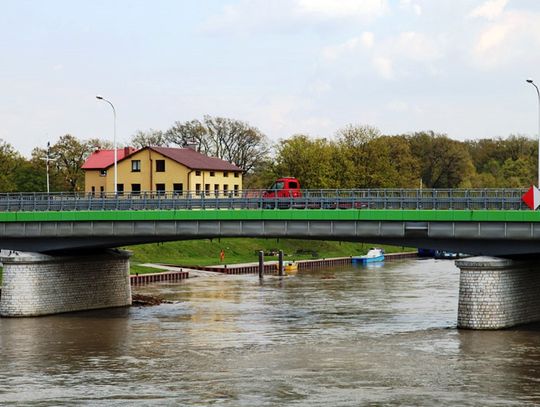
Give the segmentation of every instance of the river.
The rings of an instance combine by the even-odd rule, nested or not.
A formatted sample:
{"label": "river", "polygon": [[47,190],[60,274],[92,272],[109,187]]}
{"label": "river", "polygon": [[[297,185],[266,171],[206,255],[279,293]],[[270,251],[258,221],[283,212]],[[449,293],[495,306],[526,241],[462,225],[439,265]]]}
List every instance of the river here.
{"label": "river", "polygon": [[410,259],[386,263],[379,267],[346,267],[302,272],[285,278],[266,277],[262,283],[255,275],[192,278],[176,284],[156,284],[135,288],[134,292],[161,296],[174,302],[153,307],[138,307],[84,312],[36,318],[0,319],[0,405],[126,405],[239,406],[323,406],[402,405],[499,406],[540,404],[540,323],[499,331],[456,330],[459,272],[452,261]]}

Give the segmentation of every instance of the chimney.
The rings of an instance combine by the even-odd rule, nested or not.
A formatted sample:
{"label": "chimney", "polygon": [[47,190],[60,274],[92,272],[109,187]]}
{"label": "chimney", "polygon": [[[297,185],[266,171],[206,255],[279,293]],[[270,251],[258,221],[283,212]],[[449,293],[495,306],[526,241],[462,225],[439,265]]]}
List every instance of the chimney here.
{"label": "chimney", "polygon": [[124,147],[124,156],[126,156],[130,154],[131,152],[131,147]]}
{"label": "chimney", "polygon": [[184,148],[188,148],[193,150],[196,151],[197,151],[198,143],[194,140],[187,140],[184,144]]}

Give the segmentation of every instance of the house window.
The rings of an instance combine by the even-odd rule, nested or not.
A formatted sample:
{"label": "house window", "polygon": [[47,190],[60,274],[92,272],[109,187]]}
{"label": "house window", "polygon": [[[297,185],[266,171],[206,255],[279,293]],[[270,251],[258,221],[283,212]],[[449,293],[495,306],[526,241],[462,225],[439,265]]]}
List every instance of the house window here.
{"label": "house window", "polygon": [[223,187],[223,191],[224,195],[227,195],[228,191],[228,184],[224,184]]}
{"label": "house window", "polygon": [[139,160],[131,160],[131,171],[134,172],[140,172],[141,170],[141,161]]}
{"label": "house window", "polygon": [[215,172],[214,171],[210,171],[210,176],[213,177],[215,176]]}
{"label": "house window", "polygon": [[234,177],[237,178],[238,178],[240,173],[238,172],[234,172]]}
{"label": "house window", "polygon": [[100,196],[103,197],[104,195],[104,186],[100,186]]}
{"label": "house window", "polygon": [[210,195],[210,184],[205,184],[205,195]]}
{"label": "house window", "polygon": [[235,183],[234,188],[234,195],[237,196],[239,195],[239,185],[236,185]]}
{"label": "house window", "polygon": [[107,171],[106,169],[102,169],[101,171],[100,169],[100,176],[102,176],[102,177],[107,175]]}
{"label": "house window", "polygon": [[123,195],[124,191],[124,184],[117,184],[117,191],[118,195]]}
{"label": "house window", "polygon": [[139,195],[141,190],[141,185],[139,184],[131,184],[131,190],[133,195]]}
{"label": "house window", "polygon": [[214,184],[214,193],[217,197],[219,194],[219,184]]}
{"label": "house window", "polygon": [[201,185],[202,184],[198,183],[196,185],[195,191],[196,195],[200,195],[201,191]]}
{"label": "house window", "polygon": [[91,189],[91,195],[94,196],[95,194],[95,190],[96,192],[95,186],[92,186]]}
{"label": "house window", "polygon": [[183,183],[176,183],[174,184],[173,185],[173,191],[174,193],[179,195],[183,195]]}
{"label": "house window", "polygon": [[165,160],[156,160],[156,172],[165,172]]}
{"label": "house window", "polygon": [[226,171],[224,171],[223,174],[224,177],[228,177],[228,172]]}
{"label": "house window", "polygon": [[165,184],[163,183],[157,183],[156,186],[156,192],[159,194],[164,194],[165,192]]}
{"label": "house window", "polygon": [[200,170],[196,170],[195,173],[196,176],[200,176],[201,175],[201,171]]}

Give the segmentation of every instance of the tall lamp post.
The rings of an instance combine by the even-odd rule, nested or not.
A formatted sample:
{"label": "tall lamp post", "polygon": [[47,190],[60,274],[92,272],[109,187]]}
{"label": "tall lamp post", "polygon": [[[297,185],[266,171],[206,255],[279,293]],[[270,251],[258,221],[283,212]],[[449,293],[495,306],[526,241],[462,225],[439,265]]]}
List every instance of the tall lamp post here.
{"label": "tall lamp post", "polygon": [[49,172],[50,152],[50,142],[47,142],[46,162],[46,178],[47,194],[50,194],[50,185]]}
{"label": "tall lamp post", "polygon": [[114,105],[108,100],[104,98],[100,95],[96,95],[96,98],[103,101],[107,103],[112,107],[114,118],[114,135],[113,139],[114,157],[114,193],[116,196],[117,192],[117,155],[116,134],[116,111]]}
{"label": "tall lamp post", "polygon": [[539,146],[538,153],[538,184],[540,188],[540,91],[538,87],[531,78],[527,78],[526,82],[531,84],[535,87],[538,97],[538,108],[539,112],[538,117],[538,142]]}

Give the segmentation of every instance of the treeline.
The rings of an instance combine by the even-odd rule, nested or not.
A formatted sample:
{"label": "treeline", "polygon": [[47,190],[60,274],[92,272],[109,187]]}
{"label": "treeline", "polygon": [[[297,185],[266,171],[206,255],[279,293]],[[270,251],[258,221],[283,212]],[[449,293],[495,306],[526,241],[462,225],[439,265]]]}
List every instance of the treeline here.
{"label": "treeline", "polygon": [[[445,135],[427,131],[398,135],[384,135],[375,127],[350,125],[338,131],[331,138],[314,138],[307,135],[294,135],[272,145],[261,131],[245,122],[226,118],[206,116],[201,120],[176,122],[167,131],[153,130],[136,132],[127,144],[135,147],[154,146],[182,147],[193,143],[200,152],[232,162],[246,170],[244,188],[265,188],[277,177],[292,176],[298,177],[304,188],[499,188],[527,187],[536,182],[538,158],[537,141],[520,135],[512,135],[506,138],[481,139],[463,142],[451,139]],[[0,139],[0,192],[31,192],[46,191],[46,163],[49,162],[50,191],[84,191],[84,173],[80,166],[95,149],[113,148],[110,142],[97,139],[81,140],[71,135],[65,135],[49,148],[34,148],[29,160],[20,154],[9,144]]]}
{"label": "treeline", "polygon": [[524,136],[512,135],[506,138],[485,139],[461,142],[431,131],[426,131],[400,135],[383,135],[378,129],[368,126],[348,126],[337,132],[332,139],[321,138],[316,139],[303,135],[296,135],[277,143],[275,156],[258,167],[248,181],[250,186],[263,186],[278,176],[289,175],[300,178],[303,188],[525,188],[536,182],[538,157],[538,142]]}

